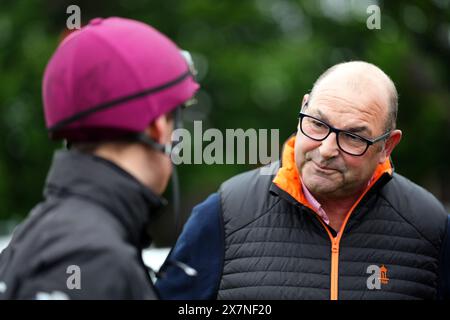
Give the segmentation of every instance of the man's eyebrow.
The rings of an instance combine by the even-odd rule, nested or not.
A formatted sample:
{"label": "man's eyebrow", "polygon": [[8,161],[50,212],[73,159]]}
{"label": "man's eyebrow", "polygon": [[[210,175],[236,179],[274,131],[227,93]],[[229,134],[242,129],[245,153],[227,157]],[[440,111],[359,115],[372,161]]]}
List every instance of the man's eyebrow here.
{"label": "man's eyebrow", "polygon": [[370,135],[371,134],[371,130],[366,126],[357,126],[355,127],[351,127],[347,129],[343,129],[343,130],[354,133],[366,132]]}
{"label": "man's eyebrow", "polygon": [[330,121],[329,120],[321,111],[317,109],[318,110],[315,110],[316,115],[322,120],[326,122]]}
{"label": "man's eyebrow", "polygon": [[[367,132],[368,135],[371,135],[371,131],[367,126],[361,125],[363,126],[357,126],[346,128],[341,128],[339,129],[353,133],[362,133]],[[316,116],[325,122],[329,123],[329,121],[326,115],[325,115],[318,109],[312,112],[316,114]]]}

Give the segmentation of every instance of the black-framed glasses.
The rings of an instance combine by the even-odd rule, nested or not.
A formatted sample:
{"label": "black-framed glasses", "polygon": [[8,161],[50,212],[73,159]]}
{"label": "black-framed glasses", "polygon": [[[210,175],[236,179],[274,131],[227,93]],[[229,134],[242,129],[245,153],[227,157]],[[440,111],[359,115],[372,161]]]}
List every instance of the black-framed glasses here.
{"label": "black-framed glasses", "polygon": [[301,112],[299,114],[300,128],[302,133],[309,138],[316,141],[324,141],[333,131],[336,135],[336,139],[339,149],[348,154],[355,156],[362,156],[370,146],[389,137],[391,130],[382,135],[374,139],[368,139],[351,132],[335,128],[321,120]]}

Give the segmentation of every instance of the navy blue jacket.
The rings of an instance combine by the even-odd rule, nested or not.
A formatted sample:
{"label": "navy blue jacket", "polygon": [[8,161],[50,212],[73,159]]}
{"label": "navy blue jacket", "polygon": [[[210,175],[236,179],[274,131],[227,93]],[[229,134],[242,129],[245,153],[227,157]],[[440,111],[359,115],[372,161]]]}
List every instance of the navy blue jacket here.
{"label": "navy blue jacket", "polygon": [[[220,196],[217,192],[208,197],[205,201],[194,208],[178,240],[162,268],[164,276],[155,283],[161,299],[216,299],[221,279],[224,259],[224,239],[221,215]],[[447,233],[442,252],[441,289],[439,296],[444,299],[450,299],[450,238],[448,234],[450,229],[450,216],[447,222]],[[188,276],[180,269],[167,262],[170,260],[180,261],[197,270],[198,275],[194,277]]]}

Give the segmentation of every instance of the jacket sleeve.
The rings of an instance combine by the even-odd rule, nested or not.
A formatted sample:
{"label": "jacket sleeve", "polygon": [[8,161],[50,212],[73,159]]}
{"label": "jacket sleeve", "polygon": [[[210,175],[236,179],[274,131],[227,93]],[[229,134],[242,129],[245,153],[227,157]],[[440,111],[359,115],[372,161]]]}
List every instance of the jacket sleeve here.
{"label": "jacket sleeve", "polygon": [[[162,277],[156,282],[156,286],[160,299],[184,299],[195,300],[214,299],[216,298],[222,271],[224,250],[223,231],[220,214],[220,194],[214,193],[207,198],[204,202],[196,206],[193,210],[190,217],[185,225],[181,234],[175,245],[161,269],[162,273]],[[197,271],[197,276],[189,276],[181,269],[175,266],[171,261],[179,261],[184,263],[193,268]]]}

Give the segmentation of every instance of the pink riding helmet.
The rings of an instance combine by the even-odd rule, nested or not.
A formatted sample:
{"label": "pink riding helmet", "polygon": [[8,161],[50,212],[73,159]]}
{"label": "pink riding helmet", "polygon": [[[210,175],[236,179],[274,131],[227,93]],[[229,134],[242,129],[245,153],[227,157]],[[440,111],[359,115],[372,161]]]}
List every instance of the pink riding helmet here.
{"label": "pink riding helmet", "polygon": [[46,67],[43,82],[43,100],[46,125],[52,138],[65,138],[69,140],[94,140],[107,137],[116,132],[142,132],[157,117],[173,110],[193,97],[199,86],[195,81],[186,60],[173,42],[155,29],[139,21],[115,17],[105,19],[95,18],[88,25],[68,36],[59,46]]}

